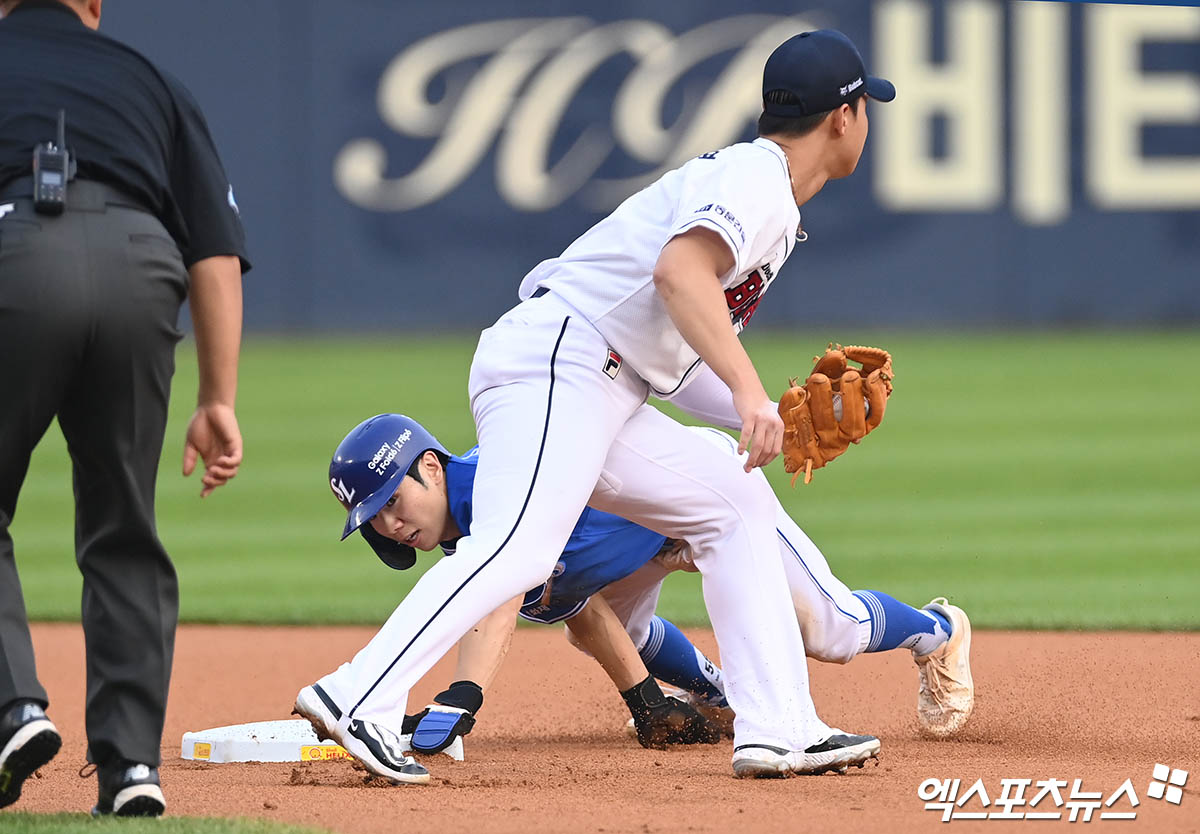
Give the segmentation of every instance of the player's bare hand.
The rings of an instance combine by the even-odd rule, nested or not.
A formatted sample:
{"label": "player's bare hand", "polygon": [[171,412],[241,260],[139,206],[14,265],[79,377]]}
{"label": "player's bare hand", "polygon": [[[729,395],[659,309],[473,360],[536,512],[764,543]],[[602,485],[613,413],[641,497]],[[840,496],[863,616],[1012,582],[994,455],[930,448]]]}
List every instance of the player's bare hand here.
{"label": "player's bare hand", "polygon": [[205,497],[236,475],[243,456],[243,441],[235,413],[231,406],[220,404],[199,405],[189,423],[186,434],[183,458],[183,476],[190,476],[195,469],[198,457],[204,462],[201,497]]}
{"label": "player's bare hand", "polygon": [[760,387],[756,391],[745,393],[734,392],[734,405],[743,422],[738,449],[739,454],[749,451],[744,469],[749,473],[753,468],[765,466],[781,453],[784,430],[784,424],[778,413],[777,407]]}

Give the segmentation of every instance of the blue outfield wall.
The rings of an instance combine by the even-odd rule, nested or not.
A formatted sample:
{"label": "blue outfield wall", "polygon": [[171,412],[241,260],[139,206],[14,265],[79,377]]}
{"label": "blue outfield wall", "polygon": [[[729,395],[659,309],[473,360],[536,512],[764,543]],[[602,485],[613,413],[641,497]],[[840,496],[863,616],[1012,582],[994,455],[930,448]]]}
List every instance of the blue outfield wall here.
{"label": "blue outfield wall", "polygon": [[831,183],[802,210],[809,241],[798,247],[759,314],[760,324],[783,326],[815,318],[852,324],[1193,324],[1200,320],[1200,7],[963,0],[847,0],[815,6],[758,0],[650,4],[623,0],[554,2],[354,0],[225,0],[205,4],[109,0],[103,26],[185,80],[206,111],[237,191],[256,268],[246,283],[248,328],[273,331],[478,328],[512,304],[520,277],[541,259],[553,256],[615,204],[660,172],[698,153],[752,136],[762,60],[794,31],[827,26],[844,30],[862,47],[871,71],[894,80],[900,95],[889,105],[872,105],[867,153],[853,178]]}

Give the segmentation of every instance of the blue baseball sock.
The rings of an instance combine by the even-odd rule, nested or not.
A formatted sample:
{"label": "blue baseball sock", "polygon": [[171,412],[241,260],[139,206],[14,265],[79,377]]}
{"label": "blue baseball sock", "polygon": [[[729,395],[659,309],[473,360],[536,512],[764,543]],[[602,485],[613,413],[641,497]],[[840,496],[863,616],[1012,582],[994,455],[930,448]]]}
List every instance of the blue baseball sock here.
{"label": "blue baseball sock", "polygon": [[655,615],[650,622],[649,634],[639,653],[651,674],[657,679],[697,694],[714,704],[722,706],[726,704],[720,669],[692,644],[674,624]]}
{"label": "blue baseball sock", "polygon": [[870,642],[865,651],[870,652],[885,651],[901,647],[911,649],[915,654],[924,655],[935,650],[949,638],[952,627],[946,618],[934,611],[916,609],[878,591],[863,590],[853,592],[867,607],[871,621],[871,635]]}

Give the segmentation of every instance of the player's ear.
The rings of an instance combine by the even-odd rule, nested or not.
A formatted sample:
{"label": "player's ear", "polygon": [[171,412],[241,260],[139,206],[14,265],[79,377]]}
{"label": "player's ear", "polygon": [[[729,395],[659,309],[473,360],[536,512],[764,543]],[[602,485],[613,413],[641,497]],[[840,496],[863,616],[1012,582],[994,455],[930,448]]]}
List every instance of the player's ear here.
{"label": "player's ear", "polygon": [[850,104],[844,103],[831,114],[831,124],[832,134],[834,138],[840,138],[846,134],[850,125],[850,120],[852,116]]}
{"label": "player's ear", "polygon": [[441,461],[435,453],[431,450],[423,453],[422,460],[422,469],[428,481],[433,484],[440,484],[444,481],[445,473]]}
{"label": "player's ear", "polygon": [[93,29],[98,29],[102,13],[102,0],[85,0],[84,4],[85,15],[83,23]]}

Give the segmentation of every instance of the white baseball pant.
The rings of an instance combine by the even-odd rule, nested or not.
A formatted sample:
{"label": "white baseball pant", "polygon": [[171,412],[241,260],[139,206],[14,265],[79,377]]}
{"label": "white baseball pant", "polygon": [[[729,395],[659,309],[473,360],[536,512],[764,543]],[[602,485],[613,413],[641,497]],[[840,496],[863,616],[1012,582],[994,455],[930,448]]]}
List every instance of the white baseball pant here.
{"label": "white baseball pant", "polygon": [[553,294],[518,305],[482,334],[471,368],[469,391],[480,446],[470,535],[460,539],[455,557],[440,560],[423,576],[368,645],[320,683],[343,710],[343,723],[353,718],[379,723],[397,732],[411,686],[481,618],[516,595],[543,582],[551,572],[584,506],[588,503],[689,543],[702,576],[705,601],[720,649],[729,702],[736,711],[735,744],[758,743],[801,751],[830,733],[817,716],[811,700],[802,638],[775,543],[775,497],[762,476],[745,474],[736,458],[715,452],[707,441],[645,403],[647,384],[626,366],[610,379],[609,348],[597,330]]}
{"label": "white baseball pant", "polygon": [[[870,640],[871,626],[867,608],[833,572],[823,554],[788,514],[772,492],[777,552],[785,571],[796,618],[802,630],[804,649],[809,657],[828,662],[846,663],[865,650]],[[654,615],[663,581],[668,573],[657,561],[651,561],[629,576],[606,587],[602,592],[613,611],[621,620],[634,643],[640,650],[648,637],[650,620]],[[693,433],[710,441],[725,454],[737,459],[737,441],[726,433],[710,428],[691,428]],[[757,471],[751,475],[766,481],[761,472]]]}

